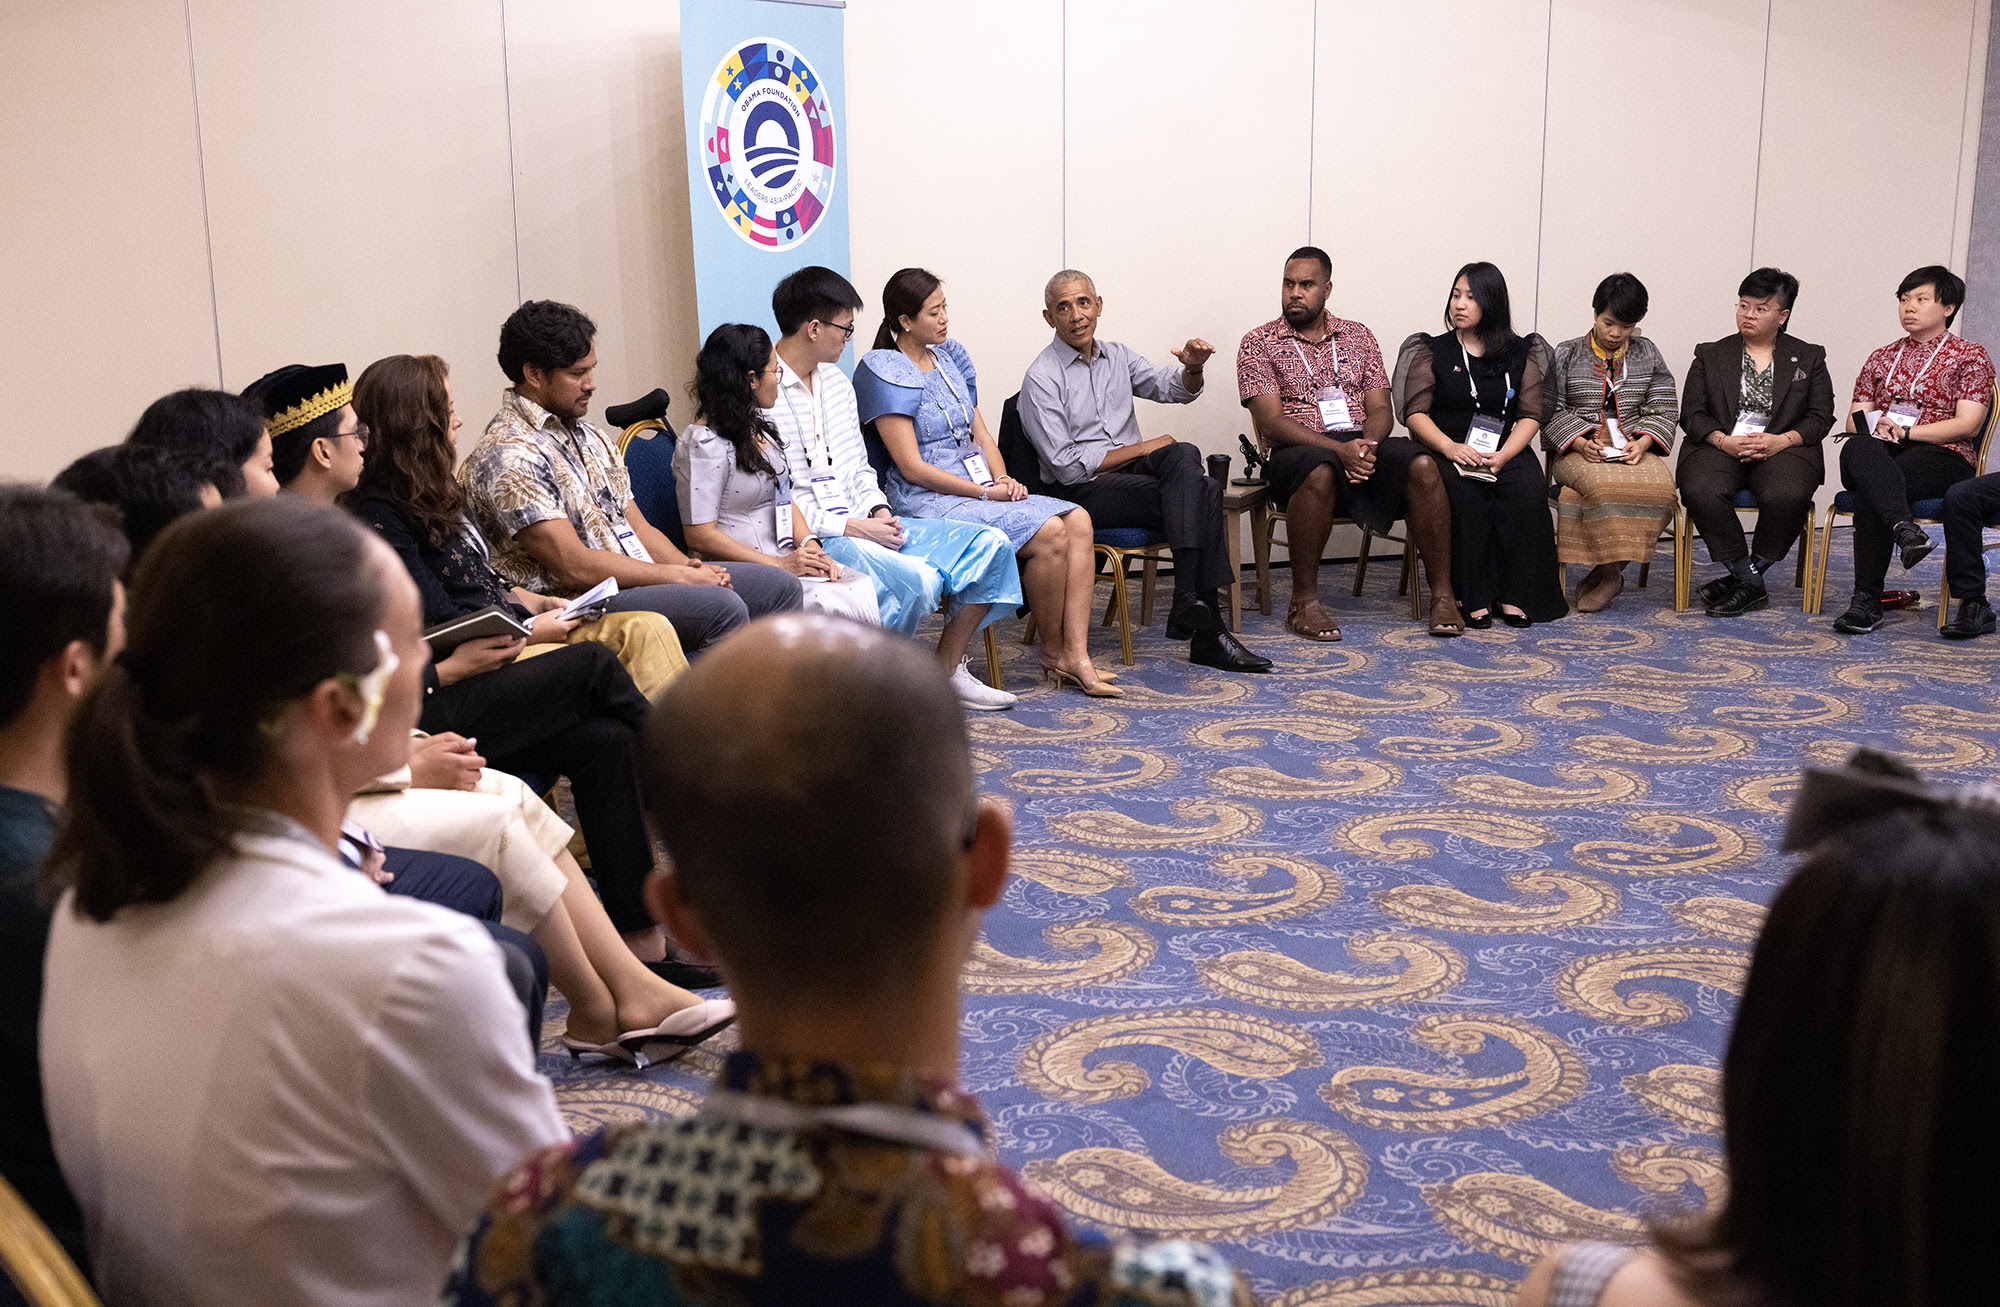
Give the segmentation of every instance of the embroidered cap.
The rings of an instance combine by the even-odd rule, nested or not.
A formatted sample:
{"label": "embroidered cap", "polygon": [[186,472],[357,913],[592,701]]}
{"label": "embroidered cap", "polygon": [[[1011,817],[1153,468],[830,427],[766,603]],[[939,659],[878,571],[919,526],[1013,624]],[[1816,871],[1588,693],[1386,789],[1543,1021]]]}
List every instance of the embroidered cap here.
{"label": "embroidered cap", "polygon": [[303,426],[352,402],[352,387],[344,364],[334,363],[320,366],[288,365],[268,373],[245,388],[242,395],[257,402],[268,419],[268,431],[274,437]]}

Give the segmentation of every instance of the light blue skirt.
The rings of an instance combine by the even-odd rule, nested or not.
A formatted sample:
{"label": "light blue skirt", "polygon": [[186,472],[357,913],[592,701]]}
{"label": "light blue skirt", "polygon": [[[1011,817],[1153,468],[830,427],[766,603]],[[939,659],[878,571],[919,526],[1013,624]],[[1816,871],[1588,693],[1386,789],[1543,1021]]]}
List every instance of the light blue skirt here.
{"label": "light blue skirt", "polygon": [[992,604],[981,628],[1011,614],[1024,601],[1013,544],[1004,532],[971,522],[929,518],[902,517],[905,544],[899,552],[857,537],[843,536],[822,538],[823,548],[838,564],[872,576],[883,626],[912,636],[923,618],[938,609],[941,600],[948,599],[951,614],[966,604]]}

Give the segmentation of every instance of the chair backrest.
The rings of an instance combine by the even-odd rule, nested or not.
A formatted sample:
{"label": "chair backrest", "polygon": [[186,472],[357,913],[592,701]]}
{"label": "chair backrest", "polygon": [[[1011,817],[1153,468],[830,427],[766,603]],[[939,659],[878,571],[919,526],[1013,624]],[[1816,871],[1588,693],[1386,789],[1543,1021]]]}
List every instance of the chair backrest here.
{"label": "chair backrest", "polygon": [[1977,475],[1984,475],[1987,470],[1989,452],[1993,442],[1996,429],[2000,429],[2000,382],[1996,382],[1993,394],[1989,396],[1989,401],[1977,443],[1976,470]]}
{"label": "chair backrest", "polygon": [[662,419],[641,421],[625,428],[620,443],[620,454],[631,476],[633,500],[649,522],[684,552],[687,547],[678,505],[677,487],[672,465],[677,437],[672,427]]}
{"label": "chair backrest", "polygon": [[1025,433],[1018,409],[1019,392],[1004,401],[999,431],[996,436],[996,444],[1010,476],[1021,484],[1032,494],[1047,494],[1046,484],[1041,475],[1039,454]]}
{"label": "chair backrest", "polygon": [[889,482],[889,473],[895,464],[880,436],[876,422],[870,421],[860,425],[868,460],[878,483],[886,492]]}
{"label": "chair backrest", "polygon": [[100,1307],[99,1301],[78,1269],[41,1220],[4,1178],[0,1178],[0,1266],[31,1307]]}

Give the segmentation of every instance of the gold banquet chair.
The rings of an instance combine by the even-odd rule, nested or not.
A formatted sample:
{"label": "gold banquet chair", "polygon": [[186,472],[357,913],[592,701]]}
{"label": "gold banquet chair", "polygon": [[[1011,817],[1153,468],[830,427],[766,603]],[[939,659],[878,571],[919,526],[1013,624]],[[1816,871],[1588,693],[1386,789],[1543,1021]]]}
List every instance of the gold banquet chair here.
{"label": "gold banquet chair", "polygon": [[[1677,508],[1674,546],[1676,611],[1684,611],[1691,606],[1694,564],[1693,546],[1694,528],[1684,506]],[[1807,584],[1814,545],[1817,516],[1816,506],[1809,504],[1807,519],[1798,541],[1798,559],[1795,571],[1795,584],[1801,591],[1802,611],[1811,612],[1811,591]],[[1760,506],[1754,493],[1746,488],[1735,496],[1733,507],[1738,514],[1759,511]]]}
{"label": "gold banquet chair", "polygon": [[31,1307],[100,1307],[99,1301],[76,1266],[32,1209],[6,1181],[0,1177],[0,1265]]}
{"label": "gold banquet chair", "polygon": [[[1271,505],[1267,500],[1252,520],[1252,547],[1255,570],[1259,612],[1267,616],[1272,612],[1271,549],[1274,544],[1291,551],[1288,539],[1277,534],[1275,528],[1288,524],[1287,514]],[[1417,550],[1405,537],[1389,533],[1380,538],[1403,545],[1398,596],[1408,595],[1412,621],[1421,618],[1421,596],[1415,581]],[[1353,595],[1358,597],[1362,594],[1376,532],[1362,525],[1362,542],[1357,558]],[[1332,526],[1361,526],[1354,519],[1336,516],[1331,521]]]}
{"label": "gold banquet chair", "polygon": [[[1855,506],[1852,492],[1843,489],[1835,495],[1818,538],[1816,556],[1808,570],[1811,578],[1806,612],[1820,614],[1829,564],[1831,540],[1837,517],[1847,517],[1851,523]],[[1985,474],[1996,426],[2000,426],[2000,384],[1995,384],[1979,434],[1974,476]],[[1911,502],[1915,520],[1921,524],[1941,525],[1942,498]],[[1948,583],[1941,583],[1937,623],[1942,629],[1949,597]],[[1849,435],[1850,439],[1870,439],[1875,438]]]}

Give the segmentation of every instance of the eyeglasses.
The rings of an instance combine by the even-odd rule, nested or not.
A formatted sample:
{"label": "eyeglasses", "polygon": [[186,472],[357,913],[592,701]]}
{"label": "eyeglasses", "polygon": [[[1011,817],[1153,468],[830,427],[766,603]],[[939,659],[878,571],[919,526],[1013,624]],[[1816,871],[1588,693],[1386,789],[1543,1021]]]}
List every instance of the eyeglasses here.
{"label": "eyeglasses", "polygon": [[821,324],[842,332],[844,340],[851,340],[856,330],[856,325],[851,322],[845,326],[823,320],[814,320]]}
{"label": "eyeglasses", "polygon": [[344,438],[351,437],[357,439],[365,449],[371,434],[371,429],[365,424],[358,424],[353,431],[336,433],[336,438]]}

